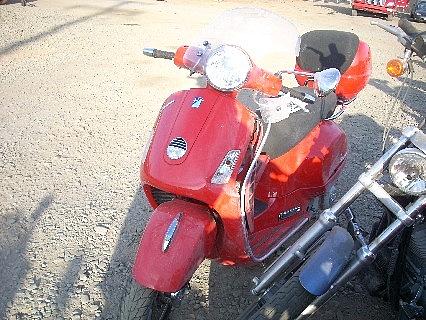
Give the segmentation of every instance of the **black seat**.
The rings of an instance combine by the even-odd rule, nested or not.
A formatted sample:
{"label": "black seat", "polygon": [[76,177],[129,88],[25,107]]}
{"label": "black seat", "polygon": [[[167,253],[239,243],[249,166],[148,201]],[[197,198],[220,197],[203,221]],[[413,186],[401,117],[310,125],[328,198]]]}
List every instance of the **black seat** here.
{"label": "black seat", "polygon": [[[271,158],[275,158],[285,153],[292,148],[298,143],[322,120],[331,116],[336,108],[337,98],[334,93],[330,93],[330,94],[322,98],[317,97],[315,103],[310,103],[305,107],[309,110],[309,114],[301,110],[291,114],[289,118],[285,119],[280,122],[272,124],[270,134],[262,151],[267,153]],[[305,87],[300,87],[294,89],[298,91],[307,93],[314,97],[316,96],[313,90]]]}
{"label": "black seat", "polygon": [[332,30],[315,30],[303,34],[301,38],[300,51],[299,57],[297,59],[297,63],[303,70],[313,72],[321,71],[328,68],[337,68],[342,74],[349,68],[353,61],[359,45],[359,40],[358,36],[352,33]]}

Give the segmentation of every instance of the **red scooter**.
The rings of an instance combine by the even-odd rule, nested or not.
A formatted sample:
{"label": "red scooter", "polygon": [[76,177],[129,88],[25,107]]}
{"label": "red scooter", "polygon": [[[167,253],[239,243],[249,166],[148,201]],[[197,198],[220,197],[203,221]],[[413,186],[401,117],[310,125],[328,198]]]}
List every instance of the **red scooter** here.
{"label": "red scooter", "polygon": [[[346,134],[331,120],[367,83],[371,70],[370,48],[353,34],[333,31],[320,31],[315,35],[299,37],[293,25],[280,16],[261,9],[244,8],[227,11],[216,19],[193,45],[180,47],[175,53],[145,48],[144,55],[173,60],[175,65],[203,75],[207,80],[206,88],[195,88],[175,93],[165,100],[146,148],[140,171],[142,184],[147,198],[154,210],[142,236],[133,269],[133,278],[120,309],[120,319],[166,319],[172,306],[181,300],[193,274],[204,259],[213,259],[225,265],[249,264],[263,261],[275,252],[325,205],[331,193],[333,184],[343,168],[347,152]],[[294,89],[283,86],[282,76],[286,73],[296,74],[303,86]],[[273,70],[284,67],[289,68],[273,74],[256,66],[254,61]],[[256,93],[250,101],[241,96],[248,90]],[[250,108],[239,100],[245,100],[254,107]],[[338,91],[340,79],[346,85]]]}

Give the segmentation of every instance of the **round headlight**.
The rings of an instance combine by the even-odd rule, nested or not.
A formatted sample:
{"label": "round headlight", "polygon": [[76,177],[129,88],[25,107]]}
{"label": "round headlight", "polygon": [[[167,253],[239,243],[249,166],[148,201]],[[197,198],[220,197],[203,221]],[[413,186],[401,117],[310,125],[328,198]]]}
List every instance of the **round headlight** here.
{"label": "round headlight", "polygon": [[223,91],[231,91],[241,87],[247,80],[250,71],[252,67],[252,64],[249,55],[241,49],[234,46],[224,45],[219,47],[210,54],[206,61],[205,72],[207,79],[212,86],[217,89]]}
{"label": "round headlight", "polygon": [[418,196],[419,195],[426,194],[426,155],[417,149],[411,148],[407,148],[397,153],[392,159],[389,166],[389,170],[391,178],[394,184],[405,193]]}

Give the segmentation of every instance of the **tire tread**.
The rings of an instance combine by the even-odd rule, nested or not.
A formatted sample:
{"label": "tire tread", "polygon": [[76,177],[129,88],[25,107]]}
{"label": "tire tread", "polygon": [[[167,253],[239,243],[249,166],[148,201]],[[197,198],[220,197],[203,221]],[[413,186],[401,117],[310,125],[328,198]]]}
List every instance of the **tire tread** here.
{"label": "tire tread", "polygon": [[289,320],[294,319],[314,300],[315,296],[306,291],[300,283],[298,275],[294,275],[274,294],[272,298],[267,301],[249,320]]}
{"label": "tire tread", "polygon": [[131,280],[128,286],[127,292],[121,303],[120,308],[120,320],[128,320],[139,319],[143,320],[148,319],[151,306],[156,296],[157,292],[153,290],[139,285],[135,281]]}

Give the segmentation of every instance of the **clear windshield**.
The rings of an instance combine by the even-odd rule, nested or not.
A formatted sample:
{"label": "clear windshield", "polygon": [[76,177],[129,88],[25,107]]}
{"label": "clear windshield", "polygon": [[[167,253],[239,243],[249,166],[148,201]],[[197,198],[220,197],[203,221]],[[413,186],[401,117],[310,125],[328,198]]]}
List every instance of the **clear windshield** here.
{"label": "clear windshield", "polygon": [[299,52],[300,38],[295,26],[283,17],[269,11],[257,8],[238,8],[226,11],[214,19],[200,34],[188,49],[184,57],[184,60],[187,67],[198,72],[203,73],[203,64],[209,51],[221,45],[233,45],[241,48],[248,53],[253,62],[258,66],[271,72],[275,72],[284,69],[294,69],[296,57]]}

